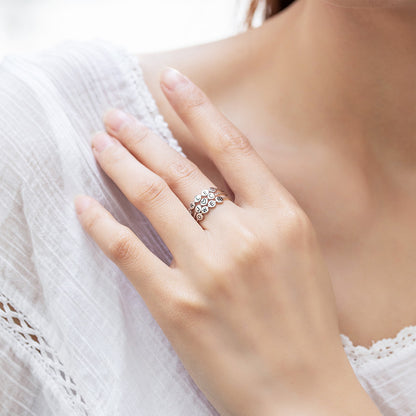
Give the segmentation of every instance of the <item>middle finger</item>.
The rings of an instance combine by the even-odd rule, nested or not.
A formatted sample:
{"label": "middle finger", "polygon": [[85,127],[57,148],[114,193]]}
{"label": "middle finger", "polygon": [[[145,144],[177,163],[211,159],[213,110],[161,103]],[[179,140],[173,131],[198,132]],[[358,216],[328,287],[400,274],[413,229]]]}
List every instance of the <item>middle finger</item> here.
{"label": "middle finger", "polygon": [[174,256],[188,255],[189,251],[196,240],[202,237],[202,229],[162,178],[143,165],[117,140],[113,138],[105,132],[98,132],[92,139],[92,147],[94,155],[103,169],[135,207],[146,216]]}
{"label": "middle finger", "polygon": [[[102,116],[108,133],[115,137],[142,163],[158,175],[162,177],[187,208],[196,195],[200,194],[203,189],[207,189],[215,185],[191,160],[183,156],[173,148],[161,137],[138,120],[132,115],[116,109],[111,109]],[[205,214],[203,220],[200,224],[204,229],[210,229],[217,224],[222,228],[223,219],[231,216],[230,209],[234,209],[234,204],[229,200],[225,200],[222,204],[221,211],[210,207],[209,212]]]}

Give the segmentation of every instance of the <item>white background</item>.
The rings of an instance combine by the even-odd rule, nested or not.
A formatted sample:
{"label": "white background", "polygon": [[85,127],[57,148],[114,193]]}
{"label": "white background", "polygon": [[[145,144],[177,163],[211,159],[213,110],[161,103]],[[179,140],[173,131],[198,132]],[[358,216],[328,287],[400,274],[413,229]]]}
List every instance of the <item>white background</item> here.
{"label": "white background", "polygon": [[66,39],[80,39],[103,38],[119,44],[136,53],[169,49],[207,42],[230,36],[242,30],[241,24],[249,0],[0,0],[0,57],[8,53],[17,53],[42,49]]}

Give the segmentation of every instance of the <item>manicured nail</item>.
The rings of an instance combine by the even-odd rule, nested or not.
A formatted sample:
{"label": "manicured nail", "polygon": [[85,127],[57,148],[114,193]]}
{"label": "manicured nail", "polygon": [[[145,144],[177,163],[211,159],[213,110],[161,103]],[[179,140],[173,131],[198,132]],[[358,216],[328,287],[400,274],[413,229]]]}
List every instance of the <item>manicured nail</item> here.
{"label": "manicured nail", "polygon": [[114,132],[118,132],[121,128],[123,124],[128,123],[130,120],[129,116],[123,111],[118,109],[108,109],[103,116],[103,120],[106,125],[111,128]]}
{"label": "manicured nail", "polygon": [[76,195],[74,199],[74,201],[75,209],[78,215],[80,215],[89,207],[91,203],[91,199],[89,197],[82,195]]}
{"label": "manicured nail", "polygon": [[164,85],[169,89],[173,90],[174,89],[180,85],[189,82],[188,78],[181,73],[177,70],[173,68],[169,67],[167,67],[162,71],[161,76],[161,80]]}
{"label": "manicured nail", "polygon": [[92,140],[92,146],[97,152],[101,152],[102,151],[110,145],[114,144],[114,142],[110,136],[106,133],[102,131],[101,131],[94,133]]}

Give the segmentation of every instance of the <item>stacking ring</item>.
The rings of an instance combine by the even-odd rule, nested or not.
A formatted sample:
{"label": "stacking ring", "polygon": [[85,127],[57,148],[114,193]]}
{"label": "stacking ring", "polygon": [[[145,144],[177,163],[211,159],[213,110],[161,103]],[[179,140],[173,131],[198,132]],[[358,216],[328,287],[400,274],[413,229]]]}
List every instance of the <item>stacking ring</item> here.
{"label": "stacking ring", "polygon": [[222,204],[225,199],[229,199],[227,195],[224,191],[219,190],[215,187],[209,187],[208,189],[204,189],[198,194],[194,198],[192,202],[191,201],[188,210],[196,221],[198,222],[202,221],[208,212],[213,209],[218,205],[216,204]]}

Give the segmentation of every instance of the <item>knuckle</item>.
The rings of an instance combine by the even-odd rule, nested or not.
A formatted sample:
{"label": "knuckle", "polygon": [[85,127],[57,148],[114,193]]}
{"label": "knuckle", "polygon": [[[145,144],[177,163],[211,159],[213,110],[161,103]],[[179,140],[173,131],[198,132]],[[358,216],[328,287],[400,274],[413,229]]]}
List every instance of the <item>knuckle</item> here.
{"label": "knuckle", "polygon": [[203,275],[199,281],[201,285],[201,290],[206,299],[211,300],[231,299],[234,295],[234,290],[236,286],[236,280],[238,277],[237,268],[234,259],[228,256],[224,258],[207,256],[199,261],[200,270],[203,270]]}
{"label": "knuckle", "polygon": [[250,142],[246,136],[233,125],[230,123],[225,123],[217,129],[215,140],[214,142],[219,152],[228,151],[232,152],[237,151],[245,153],[250,153],[252,150],[252,146]]}
{"label": "knuckle", "polygon": [[297,207],[292,207],[284,210],[283,217],[283,232],[285,241],[293,248],[303,248],[311,243],[313,234],[313,228],[311,223],[308,217],[303,210]]}
{"label": "knuckle", "polygon": [[202,316],[207,312],[207,305],[203,298],[199,295],[181,294],[176,297],[175,302],[175,308],[181,318],[188,318]]}
{"label": "knuckle", "polygon": [[111,259],[117,263],[125,263],[134,257],[135,250],[135,246],[134,242],[133,237],[128,229],[123,229],[116,234],[112,240],[108,248]]}
{"label": "knuckle", "polygon": [[189,290],[185,290],[178,294],[178,292],[171,296],[166,307],[168,312],[169,320],[168,324],[170,328],[174,333],[183,335],[188,332],[189,334],[193,329],[198,333],[200,329],[200,325],[209,315],[209,305],[205,298],[198,293]]}
{"label": "knuckle", "polygon": [[189,180],[197,177],[199,171],[198,167],[194,163],[189,160],[186,160],[183,158],[176,160],[169,167],[170,171],[169,180],[172,180],[174,182],[189,182]]}
{"label": "knuckle", "polygon": [[139,191],[135,192],[132,198],[133,205],[147,204],[155,204],[159,202],[164,199],[168,189],[168,187],[165,181],[159,177],[158,178],[149,180],[141,184],[141,187]]}
{"label": "knuckle", "polygon": [[230,301],[234,298],[235,294],[236,282],[235,283],[236,275],[236,269],[232,269],[229,267],[224,267],[223,269],[214,271],[212,269],[207,278],[207,281],[205,282],[203,292],[207,299],[212,301],[213,299],[215,302],[224,301]]}
{"label": "knuckle", "polygon": [[238,264],[244,264],[248,263],[252,264],[264,251],[265,247],[264,248],[265,244],[258,234],[246,227],[241,226],[238,231],[237,238],[238,236],[238,250],[234,252],[235,260]]}
{"label": "knuckle", "polygon": [[201,254],[197,259],[197,263],[205,276],[202,280],[202,292],[210,299],[227,301],[232,300],[235,295],[235,289],[238,285],[241,277],[248,268],[253,268],[265,254],[265,243],[261,237],[256,233],[243,225],[238,225],[233,232],[233,245],[234,249],[222,255],[213,257]]}
{"label": "knuckle", "polygon": [[227,275],[242,274],[237,271],[243,271],[255,267],[255,265],[262,261],[269,251],[265,238],[263,238],[255,232],[242,225],[234,234],[235,242],[235,249],[228,255],[227,262],[225,263],[223,272]]}

